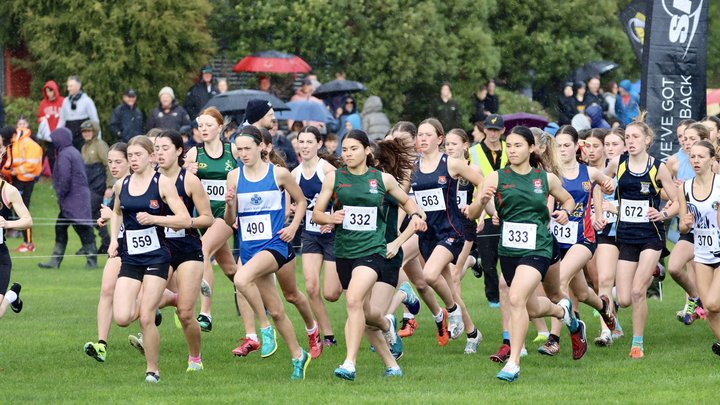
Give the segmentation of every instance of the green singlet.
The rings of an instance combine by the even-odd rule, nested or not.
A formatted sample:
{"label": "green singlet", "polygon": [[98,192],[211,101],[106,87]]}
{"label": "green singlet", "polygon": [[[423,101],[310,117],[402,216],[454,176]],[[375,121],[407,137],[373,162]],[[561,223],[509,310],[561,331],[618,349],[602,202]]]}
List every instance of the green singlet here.
{"label": "green singlet", "polygon": [[197,160],[198,166],[197,175],[209,197],[212,213],[214,218],[223,218],[225,210],[226,181],[228,173],[237,167],[237,162],[232,153],[232,149],[230,143],[223,143],[223,152],[221,156],[217,158],[210,157],[202,144],[196,145],[197,153]]}
{"label": "green singlet", "polygon": [[495,197],[495,204],[501,223],[501,235],[498,250],[499,255],[508,257],[537,256],[552,258],[553,240],[548,228],[550,218],[547,206],[547,201],[549,193],[549,186],[546,172],[542,170],[533,168],[528,174],[520,175],[507,167],[497,171],[498,175],[498,185]]}
{"label": "green singlet", "polygon": [[386,193],[381,171],[371,167],[362,175],[352,175],[346,167],[342,167],[335,172],[335,178],[333,198],[333,206],[335,210],[345,209],[345,217],[343,223],[335,226],[335,256],[344,259],[351,259],[378,254],[384,257],[387,250],[385,238],[386,226],[385,219],[380,211]]}

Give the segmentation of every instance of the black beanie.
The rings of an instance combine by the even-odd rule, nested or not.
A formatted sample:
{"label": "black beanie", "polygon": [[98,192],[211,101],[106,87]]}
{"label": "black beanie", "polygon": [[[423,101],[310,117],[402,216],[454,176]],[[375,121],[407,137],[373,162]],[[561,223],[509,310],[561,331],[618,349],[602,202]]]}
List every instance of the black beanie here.
{"label": "black beanie", "polygon": [[12,139],[16,132],[16,128],[11,126],[6,126],[0,129],[0,137],[1,137],[3,141],[3,145],[7,147],[12,141]]}
{"label": "black beanie", "polygon": [[260,99],[250,99],[247,104],[245,114],[245,119],[249,124],[253,124],[263,118],[267,114],[269,110],[273,108],[271,103],[269,101]]}

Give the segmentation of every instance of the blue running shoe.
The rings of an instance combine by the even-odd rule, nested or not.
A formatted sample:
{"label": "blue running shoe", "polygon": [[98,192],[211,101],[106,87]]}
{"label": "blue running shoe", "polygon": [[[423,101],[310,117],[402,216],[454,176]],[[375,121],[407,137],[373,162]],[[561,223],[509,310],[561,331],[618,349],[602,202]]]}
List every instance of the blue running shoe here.
{"label": "blue running shoe", "polygon": [[557,304],[564,309],[564,314],[561,320],[564,324],[568,326],[570,332],[573,333],[577,331],[578,327],[578,321],[574,314],[571,301],[563,297]]}
{"label": "blue running shoe", "polygon": [[512,371],[514,370],[506,371],[505,368],[504,368],[497,373],[496,376],[498,379],[509,382],[514,382],[518,377],[519,379],[520,371],[519,367],[518,366],[517,370]]}
{"label": "blue running shoe", "polygon": [[276,337],[276,332],[272,326],[270,326],[261,329],[261,357],[264,358],[268,357],[274,354],[278,347]]}
{"label": "blue running shoe", "polygon": [[419,313],[420,307],[420,302],[417,296],[408,282],[403,282],[399,289],[401,291],[405,293],[406,297],[402,302],[407,307],[411,314],[416,315]]}
{"label": "blue running shoe", "polygon": [[395,359],[396,360],[400,359],[403,355],[403,348],[402,339],[398,336],[394,344],[390,346],[390,350],[392,354]]}
{"label": "blue running shoe", "polygon": [[383,377],[399,377],[403,376],[403,372],[402,371],[399,367],[395,368],[390,367],[385,370]]}
{"label": "blue running shoe", "polygon": [[305,374],[308,366],[311,360],[311,356],[305,351],[301,349],[302,353],[301,358],[292,360],[293,367],[293,371],[291,376],[291,380],[301,381],[305,379]]}
{"label": "blue running shoe", "polygon": [[342,365],[341,365],[334,370],[334,375],[339,378],[350,381],[354,381],[356,376],[356,375],[355,371],[350,371],[342,367]]}

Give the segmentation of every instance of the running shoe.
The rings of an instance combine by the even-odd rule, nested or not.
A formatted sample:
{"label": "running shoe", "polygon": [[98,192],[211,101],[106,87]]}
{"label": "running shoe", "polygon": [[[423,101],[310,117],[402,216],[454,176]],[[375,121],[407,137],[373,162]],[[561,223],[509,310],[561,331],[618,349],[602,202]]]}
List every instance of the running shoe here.
{"label": "running shoe", "polygon": [[681,321],[686,325],[690,325],[699,318],[699,316],[696,311],[698,307],[697,300],[692,299],[688,299],[683,310],[682,317]]}
{"label": "running shoe", "polygon": [[19,253],[35,252],[35,245],[32,243],[24,243],[24,242],[14,250]]}
{"label": "running shoe", "polygon": [[408,309],[411,314],[416,315],[419,313],[420,307],[420,302],[417,296],[408,282],[403,282],[399,289],[401,291],[405,294],[405,298],[402,302]]}
{"label": "running shoe", "polygon": [[106,346],[102,344],[98,343],[89,342],[84,345],[84,352],[89,356],[93,358],[99,362],[104,362],[106,358]]}
{"label": "running shoe", "polygon": [[337,341],[333,338],[329,338],[325,337],[323,341],[323,346],[327,347],[336,346],[337,346]]}
{"label": "running shoe", "polygon": [[571,333],[577,332],[578,325],[578,321],[572,309],[572,302],[565,298],[564,298],[559,301],[557,305],[564,309],[564,313],[562,318],[562,322],[567,325]]}
{"label": "running shoe", "polygon": [[309,351],[312,359],[316,359],[320,356],[322,352],[323,346],[319,333],[319,329],[317,326],[315,332],[308,334],[309,346]]}
{"label": "running shoe", "polygon": [[403,349],[402,339],[398,336],[395,342],[390,348],[391,353],[395,359],[395,360],[399,360],[403,355],[404,354]]}
{"label": "running shoe", "polygon": [[266,358],[274,354],[278,348],[276,331],[271,325],[265,328],[261,328],[261,337],[262,341],[261,348],[261,357]]}
{"label": "running shoe", "polygon": [[490,356],[489,358],[494,362],[499,363],[503,363],[509,359],[511,350],[510,345],[506,344],[502,344],[496,353]]}
{"label": "running shoe", "polygon": [[720,356],[720,342],[716,342],[712,344],[711,349],[716,355]]}
{"label": "running shoe", "polygon": [[462,313],[460,307],[456,305],[456,309],[452,313],[448,313],[448,329],[450,333],[450,339],[456,339],[463,333],[464,329],[464,323],[462,317]]}
{"label": "running shoe", "polygon": [[157,373],[153,372],[146,372],[146,376],[145,381],[149,383],[159,383],[160,379],[160,377]]}
{"label": "running shoe", "polygon": [[398,367],[397,368],[391,367],[387,367],[383,375],[385,377],[401,377],[404,375],[403,374],[402,370]]}
{"label": "running shoe", "polygon": [[449,339],[449,334],[447,324],[448,319],[448,315],[447,310],[443,308],[442,311],[443,318],[441,322],[436,322],[437,330],[437,341],[439,346],[447,346]]}
{"label": "running shoe", "polygon": [[605,295],[600,295],[600,299],[605,307],[605,311],[600,313],[603,320],[607,327],[611,330],[615,328],[616,318],[613,312],[611,307],[609,298]]}
{"label": "running shoe", "polygon": [[662,264],[658,263],[652,276],[656,278],[660,281],[664,281],[666,274],[666,272],[665,268]]}
{"label": "running shoe", "polygon": [[350,381],[354,381],[356,377],[356,373],[357,372],[348,370],[341,365],[334,370],[334,375],[339,378]]}
{"label": "running shoe", "polygon": [[137,336],[133,335],[129,335],[128,338],[129,344],[135,348],[143,355],[145,354],[144,349],[144,344],[142,338],[142,333],[138,333],[138,335]]}
{"label": "running shoe", "polygon": [[208,332],[212,331],[212,322],[210,318],[206,315],[202,314],[198,314],[197,320],[200,326],[202,332]]}
{"label": "running shoe", "polygon": [[11,291],[15,292],[17,296],[16,300],[11,303],[10,304],[11,310],[16,313],[18,313],[22,311],[23,307],[23,302],[20,297],[20,294],[22,287],[19,283],[13,283],[10,289]]}
{"label": "running shoe", "polygon": [[211,297],[212,295],[212,290],[208,282],[204,279],[202,279],[200,287],[201,296],[202,295],[206,297]]}
{"label": "running shoe", "polygon": [[478,332],[477,330],[477,337],[473,338],[468,337],[466,343],[465,349],[464,350],[464,354],[468,354],[468,355],[477,353],[477,349],[479,345],[482,341],[482,335],[479,330]]}
{"label": "running shoe", "polygon": [[162,323],[163,317],[161,312],[160,309],[157,309],[155,315],[155,322],[156,327],[160,326]]}
{"label": "running shoe", "polygon": [[398,337],[396,330],[396,320],[395,316],[391,314],[386,314],[385,318],[388,322],[389,327],[387,332],[382,332],[384,338],[388,346],[388,347],[392,347],[395,343]]}
{"label": "running shoe", "polygon": [[515,381],[520,376],[520,370],[519,366],[511,363],[507,363],[496,375],[496,379],[497,378],[504,381],[511,382]]}
{"label": "running shoe", "polygon": [[633,346],[631,349],[629,356],[633,359],[640,359],[644,357],[644,349],[638,346]]}
{"label": "running shoe", "polygon": [[617,328],[612,331],[612,337],[613,341],[615,341],[623,337],[624,337],[624,331],[621,329]]}
{"label": "running shoe", "polygon": [[525,346],[523,345],[522,349],[521,350],[520,357],[523,358],[521,357],[526,357],[528,355],[528,351],[527,351]]}
{"label": "running shoe", "polygon": [[256,341],[248,337],[246,337],[238,347],[232,350],[232,353],[234,356],[241,357],[247,356],[251,352],[259,350],[260,346],[259,342]]}
{"label": "running shoe", "polygon": [[307,368],[311,361],[311,356],[305,351],[301,348],[301,357],[298,359],[292,359],[293,371],[291,375],[291,380],[301,381],[305,379],[306,372]]}
{"label": "running shoe", "polygon": [[501,306],[499,301],[489,301],[488,304],[489,308],[495,309],[499,309]]}
{"label": "running shoe", "polygon": [[533,343],[538,344],[543,344],[548,341],[549,336],[541,333],[539,333],[533,341]]}
{"label": "running shoe", "polygon": [[573,333],[571,333],[572,356],[574,360],[578,360],[582,358],[585,354],[587,350],[586,332],[585,323],[579,319],[577,330]]}
{"label": "running shoe", "polygon": [[186,372],[192,372],[201,371],[205,368],[204,367],[202,362],[196,362],[188,361],[188,366],[186,370]]}
{"label": "running shoe", "polygon": [[599,347],[604,347],[611,346],[613,342],[612,333],[608,330],[603,330],[600,336],[599,336],[594,340],[594,344]]}
{"label": "running shoe", "polygon": [[706,319],[706,315],[704,309],[699,303],[695,311],[699,318],[704,320]]}
{"label": "running shoe", "polygon": [[483,275],[483,271],[484,271],[481,259],[478,257],[476,257],[476,261],[474,265],[470,268],[473,274],[476,278],[481,278]]}
{"label": "running shoe", "polygon": [[418,323],[415,319],[411,319],[403,318],[402,321],[400,330],[398,331],[398,335],[402,338],[406,338],[412,336],[418,327]]}
{"label": "running shoe", "polygon": [[542,345],[538,348],[538,352],[543,355],[552,356],[554,356],[558,354],[560,349],[559,344],[560,343],[554,340],[548,340]]}

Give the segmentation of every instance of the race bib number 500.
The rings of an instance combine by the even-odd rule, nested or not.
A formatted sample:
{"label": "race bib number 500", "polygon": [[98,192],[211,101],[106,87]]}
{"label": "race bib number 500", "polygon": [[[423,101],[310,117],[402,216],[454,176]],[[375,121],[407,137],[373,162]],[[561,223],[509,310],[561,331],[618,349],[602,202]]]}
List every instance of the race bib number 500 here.
{"label": "race bib number 500", "polygon": [[205,190],[208,194],[209,200],[214,201],[224,201],[226,192],[226,181],[222,180],[209,180],[203,179],[201,181]]}
{"label": "race bib number 500", "polygon": [[535,224],[516,223],[510,222],[503,223],[502,236],[502,247],[534,250],[536,247],[537,225]]}

